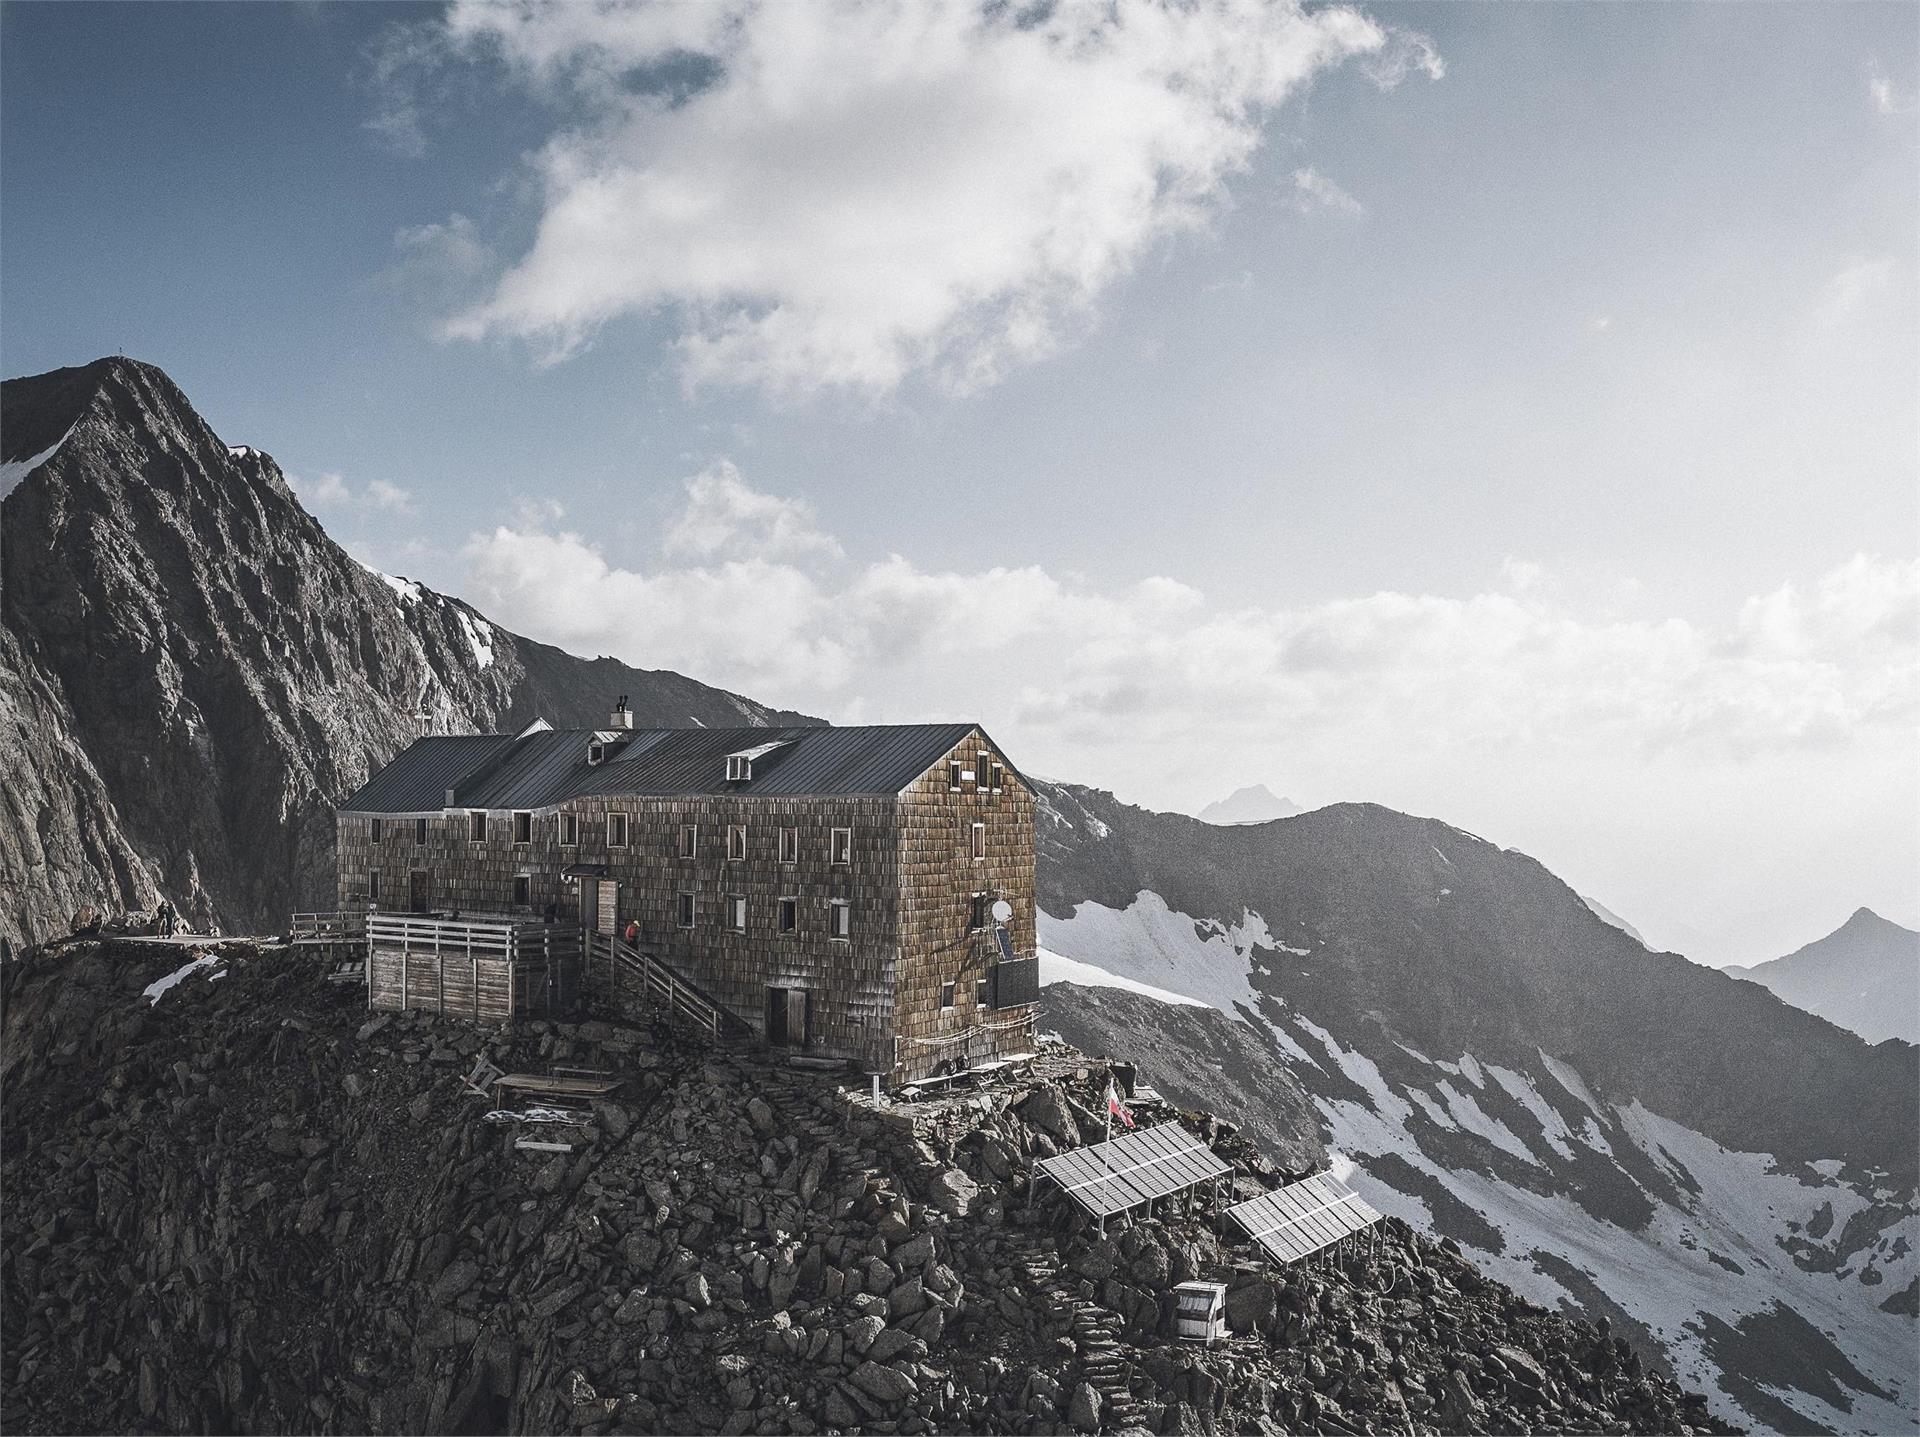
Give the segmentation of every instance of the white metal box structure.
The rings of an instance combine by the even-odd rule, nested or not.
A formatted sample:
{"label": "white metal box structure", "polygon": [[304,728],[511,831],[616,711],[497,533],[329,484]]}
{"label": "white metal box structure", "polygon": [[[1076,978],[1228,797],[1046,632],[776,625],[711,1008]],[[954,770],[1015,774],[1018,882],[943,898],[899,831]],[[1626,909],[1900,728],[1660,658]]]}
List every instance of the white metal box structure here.
{"label": "white metal box structure", "polygon": [[1180,1340],[1208,1345],[1226,1336],[1226,1284],[1188,1280],[1175,1287],[1175,1321],[1176,1335]]}

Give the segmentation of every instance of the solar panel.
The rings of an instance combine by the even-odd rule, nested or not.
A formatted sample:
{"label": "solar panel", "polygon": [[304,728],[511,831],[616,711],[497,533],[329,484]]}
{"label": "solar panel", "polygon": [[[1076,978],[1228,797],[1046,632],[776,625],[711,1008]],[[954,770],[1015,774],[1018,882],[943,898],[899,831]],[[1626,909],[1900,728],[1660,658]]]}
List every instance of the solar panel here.
{"label": "solar panel", "polygon": [[1093,1216],[1104,1217],[1230,1173],[1232,1167],[1214,1154],[1204,1142],[1173,1122],[1044,1159],[1037,1168]]}
{"label": "solar panel", "polygon": [[1379,1221],[1382,1216],[1333,1175],[1323,1172],[1232,1207],[1226,1213],[1278,1263],[1301,1259]]}

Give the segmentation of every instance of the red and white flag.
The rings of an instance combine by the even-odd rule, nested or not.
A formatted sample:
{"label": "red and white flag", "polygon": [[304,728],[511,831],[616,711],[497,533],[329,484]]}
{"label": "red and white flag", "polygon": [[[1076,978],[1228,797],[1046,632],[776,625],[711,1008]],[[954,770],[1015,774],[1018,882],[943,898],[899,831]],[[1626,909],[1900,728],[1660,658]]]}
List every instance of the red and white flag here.
{"label": "red and white flag", "polygon": [[1128,1129],[1136,1126],[1130,1113],[1122,1104],[1113,1081],[1110,1076],[1106,1097],[1106,1103],[1109,1114],[1119,1119]]}

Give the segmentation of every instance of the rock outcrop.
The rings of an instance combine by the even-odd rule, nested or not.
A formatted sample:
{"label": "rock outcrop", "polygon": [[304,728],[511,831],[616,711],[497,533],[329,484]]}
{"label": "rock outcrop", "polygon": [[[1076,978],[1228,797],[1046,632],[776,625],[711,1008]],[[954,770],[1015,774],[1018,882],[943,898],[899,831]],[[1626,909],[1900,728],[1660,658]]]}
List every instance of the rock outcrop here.
{"label": "rock outcrop", "polygon": [[150,908],[164,894],[196,928],[275,932],[293,909],[333,906],[333,803],[420,733],[516,729],[540,715],[559,726],[600,724],[614,696],[627,694],[639,725],[811,723],[671,673],[575,657],[507,632],[461,602],[368,570],[341,550],[302,507],[268,454],[223,443],[159,369],[121,358],[6,382],[0,396],[7,459],[40,458],[0,502],[0,878],[0,935],[17,947],[57,933],[83,900],[119,911]]}
{"label": "rock outcrop", "polygon": [[[1722,1431],[1702,1406],[1601,1329],[1545,1312],[1485,1279],[1455,1251],[1389,1219],[1372,1249],[1317,1267],[1272,1268],[1173,1207],[1151,1220],[1114,1220],[1103,1235],[1055,1194],[1027,1191],[1032,1161],[1101,1134],[1093,1113],[1108,1073],[1067,1049],[1050,1049],[1033,1078],[923,1109],[873,1109],[828,1080],[652,1031],[592,1021],[491,1032],[421,1014],[368,1016],[358,987],[330,981],[321,959],[233,944],[160,990],[185,954],[68,942],[0,971],[8,1127],[0,1188],[8,1215],[0,1273],[0,1416],[9,1431],[725,1432]],[[462,1081],[481,1057],[511,1071],[566,1065],[611,1071],[624,1085],[569,1123],[503,1120]],[[1230,1282],[1231,1339],[1207,1350],[1167,1337],[1170,1285],[1200,1275]],[[1241,1134],[1211,1116],[1160,1109],[1148,1115],[1204,1133],[1250,1189],[1281,1176]]]}

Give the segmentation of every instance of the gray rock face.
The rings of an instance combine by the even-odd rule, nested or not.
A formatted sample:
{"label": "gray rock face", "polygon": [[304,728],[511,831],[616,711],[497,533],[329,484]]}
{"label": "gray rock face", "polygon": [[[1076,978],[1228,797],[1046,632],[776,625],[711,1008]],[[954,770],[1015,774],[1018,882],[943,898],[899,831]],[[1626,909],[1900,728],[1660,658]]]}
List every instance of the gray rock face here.
{"label": "gray rock face", "polygon": [[[239,942],[224,949],[217,978],[192,976],[151,1006],[141,993],[175,958],[127,945],[73,943],[0,967],[0,1082],[7,1094],[8,1159],[0,1165],[5,1341],[0,1343],[0,1421],[8,1431],[382,1431],[937,1432],[1441,1430],[1451,1411],[1488,1431],[1717,1431],[1698,1399],[1649,1374],[1623,1342],[1525,1303],[1397,1221],[1381,1225],[1380,1257],[1236,1281],[1235,1312],[1269,1339],[1196,1352],[1164,1330],[1166,1284],[1183,1271],[1225,1276],[1250,1253],[1222,1245],[1206,1215],[1115,1221],[1102,1237],[1055,1193],[1026,1202],[1025,1171],[996,1177],[983,1153],[1033,1153],[1046,1138],[1010,1104],[965,1107],[914,1133],[903,1113],[852,1113],[821,1077],[781,1074],[674,1034],[556,1021],[488,1034],[422,1013],[367,1021],[358,996],[326,981],[324,963]],[[456,1081],[479,1052],[508,1071],[564,1062],[619,1072],[627,1125],[596,1116],[567,1128],[571,1154],[527,1154]],[[1243,1183],[1272,1179],[1248,1139],[1201,1113],[1160,1113],[1209,1136]],[[979,1191],[967,1214],[944,1214],[928,1200],[945,1175],[962,1168]],[[1076,1107],[1096,1101],[1107,1072],[1090,1062],[1059,1079]],[[812,1151],[829,1155],[811,1198],[778,1180]],[[902,1268],[884,1296],[848,1287]],[[757,1099],[780,1119],[760,1133],[747,1114]],[[341,1067],[369,1076],[362,1096],[348,1097]]]}
{"label": "gray rock face", "polygon": [[0,419],[8,460],[56,450],[0,501],[0,815],[0,934],[17,947],[53,936],[86,900],[117,911],[150,910],[164,894],[195,930],[277,931],[292,910],[334,905],[333,803],[420,733],[515,729],[539,715],[560,726],[599,723],[613,695],[628,694],[639,725],[808,723],[677,675],[576,658],[502,630],[460,601],[370,572],[343,552],[302,507],[270,456],[225,445],[160,370],[119,357],[4,384]]}

